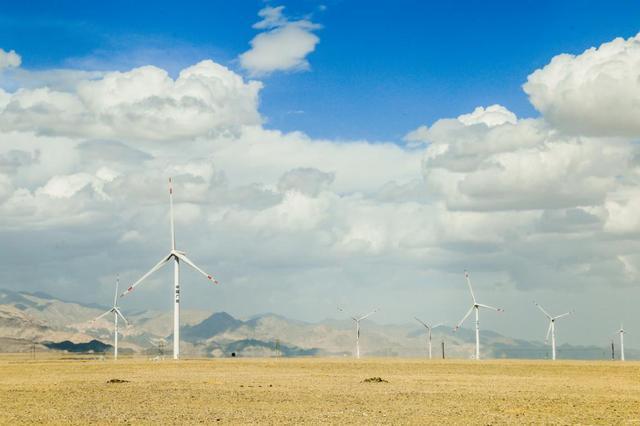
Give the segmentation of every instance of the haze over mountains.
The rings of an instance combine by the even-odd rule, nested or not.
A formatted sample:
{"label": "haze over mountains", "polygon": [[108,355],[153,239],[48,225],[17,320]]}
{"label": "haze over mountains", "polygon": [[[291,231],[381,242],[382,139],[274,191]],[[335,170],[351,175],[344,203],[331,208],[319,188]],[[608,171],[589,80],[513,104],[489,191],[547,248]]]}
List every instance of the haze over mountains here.
{"label": "haze over mountains", "polygon": [[[274,314],[263,314],[244,319],[235,318],[225,312],[210,313],[205,311],[182,310],[181,351],[187,356],[229,356],[233,353],[242,356],[352,356],[354,343],[354,329],[352,321],[329,319],[314,324],[290,319]],[[0,290],[0,352],[27,352],[32,350],[109,351],[112,340],[113,325],[110,315],[91,325],[91,320],[109,308],[102,306],[61,300],[47,294]],[[426,352],[425,332],[422,326],[408,322],[404,324],[380,325],[369,319],[361,323],[361,351],[364,356],[386,356],[423,357]],[[123,352],[150,355],[169,353],[172,323],[172,312],[149,311],[125,312],[132,326],[121,328],[122,337],[120,343]],[[542,342],[526,341],[503,336],[489,330],[481,330],[482,354],[488,358],[549,358],[550,348]],[[434,328],[433,339],[434,357],[442,357],[441,343],[445,341],[445,353],[448,358],[468,358],[472,356],[474,345],[474,331],[463,328],[453,333],[450,325]],[[610,359],[610,346],[604,341],[602,346],[574,346],[559,344],[559,358]],[[626,354],[628,359],[640,358],[640,352],[627,347]],[[559,331],[559,342],[563,340]]]}

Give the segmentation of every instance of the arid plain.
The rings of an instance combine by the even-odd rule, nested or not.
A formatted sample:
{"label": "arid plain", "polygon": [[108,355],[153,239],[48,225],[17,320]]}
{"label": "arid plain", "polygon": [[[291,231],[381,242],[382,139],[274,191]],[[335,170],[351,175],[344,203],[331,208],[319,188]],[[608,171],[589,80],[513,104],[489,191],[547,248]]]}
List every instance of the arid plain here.
{"label": "arid plain", "polygon": [[[83,424],[93,423],[174,424],[212,423],[241,424],[311,424],[321,423],[344,424],[485,424],[508,423],[598,424],[640,424],[640,363],[550,361],[433,361],[410,359],[365,359],[358,361],[342,359],[206,359],[153,361],[145,359],[98,360],[90,359],[28,359],[22,356],[5,356],[0,359],[0,424],[64,423]],[[384,382],[364,382],[371,377],[381,377]],[[112,383],[113,378],[125,381]]]}

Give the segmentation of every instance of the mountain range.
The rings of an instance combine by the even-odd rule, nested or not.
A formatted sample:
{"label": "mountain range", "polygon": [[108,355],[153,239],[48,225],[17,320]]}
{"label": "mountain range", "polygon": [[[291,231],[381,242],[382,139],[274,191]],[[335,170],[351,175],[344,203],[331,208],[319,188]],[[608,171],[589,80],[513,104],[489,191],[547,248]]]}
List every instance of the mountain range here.
{"label": "mountain range", "polygon": [[[236,318],[225,312],[213,313],[195,310],[181,310],[181,353],[186,356],[208,356],[212,357],[237,356],[352,356],[354,348],[355,329],[352,321],[329,319],[314,324],[268,313],[244,319]],[[0,289],[0,352],[21,352],[59,350],[71,352],[111,352],[113,325],[111,316],[107,316],[92,324],[91,320],[109,308],[105,306],[61,300],[44,293],[19,292]],[[362,356],[423,357],[426,353],[425,329],[419,324],[383,325],[367,320],[362,322],[360,343]],[[132,353],[152,356],[170,354],[173,313],[158,311],[124,312],[132,325],[121,328],[120,348],[123,354]],[[491,358],[549,358],[550,348],[542,342],[510,338],[488,330],[481,330],[482,357]],[[454,333],[450,327],[440,326],[433,330],[433,354],[441,358],[443,341],[446,357],[467,358],[472,357],[475,342],[474,331],[463,328]],[[576,359],[610,359],[610,347],[563,345],[558,346],[558,357]],[[640,351],[627,348],[625,352],[628,359],[640,358]]]}

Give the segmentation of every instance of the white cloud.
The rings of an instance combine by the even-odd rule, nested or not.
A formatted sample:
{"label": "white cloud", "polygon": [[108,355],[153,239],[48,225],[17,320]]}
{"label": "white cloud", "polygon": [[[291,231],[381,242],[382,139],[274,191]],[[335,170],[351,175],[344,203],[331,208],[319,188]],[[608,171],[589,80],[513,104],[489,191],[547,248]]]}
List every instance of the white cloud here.
{"label": "white cloud", "polygon": [[244,82],[242,78],[219,64],[207,60],[182,70],[176,80],[171,79],[165,70],[150,66],[140,67],[127,72],[109,72],[96,79],[84,79],[78,82],[71,91],[59,91],[44,87],[18,90],[14,93],[0,96],[0,128],[4,130],[34,131],[41,134],[97,138],[120,138],[144,140],[162,140],[185,139],[237,130],[242,125],[261,123],[261,118],[257,109],[259,92],[262,86],[260,82]]}
{"label": "white cloud", "polygon": [[20,55],[13,50],[8,51],[8,52],[0,48],[0,70],[8,68],[18,68],[21,64],[22,60]]}
{"label": "white cloud", "polygon": [[472,113],[460,115],[457,119],[465,125],[484,124],[489,127],[500,125],[507,123],[515,124],[517,120],[516,115],[503,106],[495,104],[485,108],[480,106],[474,109]]}
{"label": "white cloud", "polygon": [[403,141],[406,141],[407,147],[414,148],[419,148],[428,143],[429,128],[425,125],[423,125],[409,132],[403,137]]}
{"label": "white cloud", "polygon": [[255,76],[269,74],[276,71],[298,71],[310,69],[306,57],[313,52],[320,39],[312,32],[322,27],[306,19],[290,21],[283,14],[284,6],[274,7],[267,6],[258,13],[264,20],[254,24],[253,28],[268,30],[255,36],[251,41],[251,49],[245,52],[239,56],[241,66]]}
{"label": "white cloud", "polygon": [[267,6],[259,11],[258,15],[264,19],[256,23],[252,27],[256,29],[270,29],[288,24],[287,18],[283,15],[284,6],[280,6],[274,7]]}
{"label": "white cloud", "polygon": [[576,134],[600,136],[640,136],[640,79],[640,34],[626,40],[619,38],[601,45],[597,48],[591,48],[578,55],[562,54],[554,57],[548,65],[532,73],[523,87],[535,107],[557,128]]}
{"label": "white cloud", "polygon": [[53,198],[69,198],[87,186],[91,186],[94,180],[93,176],[85,173],[80,173],[76,174],[63,176],[53,176],[42,189],[42,193]]}
{"label": "white cloud", "polygon": [[628,144],[582,138],[568,137],[557,134],[541,120],[517,120],[514,114],[502,107],[494,106],[486,109],[479,107],[471,114],[465,114],[454,120],[447,119],[438,121],[429,130],[419,129],[421,137],[431,142],[426,150],[423,165],[424,177],[429,187],[441,195],[451,209],[478,210],[535,210],[551,208],[566,208],[603,203],[607,192],[617,187],[617,174],[628,170],[628,159],[634,149]]}

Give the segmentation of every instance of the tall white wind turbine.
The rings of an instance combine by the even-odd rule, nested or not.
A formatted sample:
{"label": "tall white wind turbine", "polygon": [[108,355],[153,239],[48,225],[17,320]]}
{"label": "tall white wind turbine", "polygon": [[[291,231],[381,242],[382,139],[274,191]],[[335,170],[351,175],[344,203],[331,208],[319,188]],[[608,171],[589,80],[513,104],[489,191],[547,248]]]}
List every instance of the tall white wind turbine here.
{"label": "tall white wind turbine", "polygon": [[130,286],[119,296],[122,297],[133,291],[135,287],[167,263],[173,260],[174,266],[174,322],[173,345],[173,359],[179,359],[179,343],[180,323],[179,319],[180,311],[180,262],[183,262],[204,276],[215,284],[219,283],[212,275],[208,274],[198,267],[187,257],[185,252],[176,249],[175,233],[174,224],[172,179],[169,177],[169,192],[170,214],[171,240],[171,249],[168,255],[166,256],[150,270],[134,283]]}
{"label": "tall white wind turbine", "polygon": [[624,342],[624,337],[625,331],[622,324],[619,330],[618,331],[620,339],[620,359],[621,361],[625,361]]}
{"label": "tall white wind turbine", "polygon": [[475,357],[476,361],[480,359],[480,346],[479,323],[479,312],[480,308],[485,308],[493,310],[499,312],[503,312],[504,310],[500,308],[496,308],[488,305],[478,303],[475,297],[472,287],[468,271],[465,271],[465,276],[473,302],[472,306],[455,328],[454,331],[457,331],[468,317],[470,316],[473,311],[475,311],[475,334],[476,340]]}
{"label": "tall white wind turbine", "polygon": [[432,329],[442,325],[441,323],[431,326],[422,321],[416,317],[413,318],[426,328],[427,332],[428,353],[429,359],[432,359]]}
{"label": "tall white wind turbine", "polygon": [[123,315],[119,309],[117,305],[118,294],[119,280],[119,276],[116,280],[116,286],[114,299],[112,308],[108,310],[91,321],[91,324],[95,323],[96,321],[109,314],[112,313],[114,314],[114,359],[118,359],[118,317],[122,318],[126,325],[129,325],[129,323]]}
{"label": "tall white wind turbine", "polygon": [[[352,316],[351,319],[353,319],[356,325],[356,358],[359,359],[360,357],[359,336],[360,338],[360,321],[361,321],[367,318],[379,310],[377,308],[370,312],[365,315],[359,317],[355,316]],[[343,308],[338,307],[338,311],[344,312]]]}
{"label": "tall white wind turbine", "polygon": [[570,311],[560,315],[556,316],[551,316],[541,305],[534,301],[535,304],[543,313],[549,320],[549,325],[547,333],[545,340],[545,343],[547,343],[551,333],[552,353],[552,360],[556,360],[556,344],[555,327],[555,323],[557,319],[565,317],[574,312]]}

